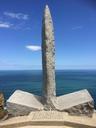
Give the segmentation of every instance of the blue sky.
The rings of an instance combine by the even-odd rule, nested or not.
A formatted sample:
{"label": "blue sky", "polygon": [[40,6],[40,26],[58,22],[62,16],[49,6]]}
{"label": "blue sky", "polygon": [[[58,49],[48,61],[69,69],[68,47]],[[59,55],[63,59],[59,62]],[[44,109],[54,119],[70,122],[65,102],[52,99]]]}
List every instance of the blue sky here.
{"label": "blue sky", "polygon": [[0,0],[0,70],[31,69],[41,69],[42,60],[41,59],[41,52],[40,48],[42,40],[41,36],[42,26],[42,19],[45,5],[48,4],[49,8],[50,8],[54,24],[55,35],[56,57],[56,68],[59,69],[96,69],[96,8],[95,4],[96,2],[93,0],[39,0]]}

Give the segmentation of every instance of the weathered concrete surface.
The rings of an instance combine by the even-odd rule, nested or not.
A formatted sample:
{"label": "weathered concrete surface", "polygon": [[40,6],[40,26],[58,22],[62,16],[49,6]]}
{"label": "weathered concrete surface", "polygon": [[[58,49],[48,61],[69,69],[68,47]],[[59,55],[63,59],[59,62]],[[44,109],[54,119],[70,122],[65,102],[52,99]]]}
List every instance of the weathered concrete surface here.
{"label": "weathered concrete surface", "polygon": [[43,74],[43,90],[44,104],[46,101],[47,105],[46,107],[48,107],[48,104],[50,108],[53,107],[53,104],[51,99],[55,99],[56,94],[55,79],[55,52],[54,41],[54,37],[53,24],[52,19],[49,8],[48,7],[47,5],[45,8],[43,21],[42,25],[43,23],[42,28],[43,26],[42,31],[42,58]]}
{"label": "weathered concrete surface", "polygon": [[91,96],[87,90],[85,89],[83,90],[82,90],[71,93],[57,97],[57,101],[55,103],[54,101],[54,106],[55,106],[57,110],[62,111],[66,111],[70,114],[75,115],[83,115],[83,114],[85,115],[92,116],[94,109],[94,102]]}
{"label": "weathered concrete surface", "polygon": [[11,118],[7,120],[0,122],[0,128],[17,128],[21,126],[21,127],[26,126],[26,127],[30,125],[31,126],[55,126],[53,127],[57,126],[61,126],[77,128],[96,128],[96,114],[94,113],[92,118],[85,117],[81,117],[75,116],[74,117],[69,115],[64,112],[52,111],[34,111],[36,112],[31,112],[28,116],[24,116]]}
{"label": "weathered concrete surface", "polygon": [[41,97],[39,96],[34,95],[27,92],[22,91],[20,90],[16,90],[13,94],[7,101],[7,109],[9,113],[10,114],[14,116],[23,115],[29,114],[31,111],[36,110],[42,110],[43,108],[43,106],[41,102]]}

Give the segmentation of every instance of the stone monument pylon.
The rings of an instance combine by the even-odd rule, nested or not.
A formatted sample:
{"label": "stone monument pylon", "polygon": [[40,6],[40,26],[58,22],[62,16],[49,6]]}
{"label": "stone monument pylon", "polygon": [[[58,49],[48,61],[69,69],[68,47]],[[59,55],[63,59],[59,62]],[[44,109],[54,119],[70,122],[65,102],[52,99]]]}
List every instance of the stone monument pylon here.
{"label": "stone monument pylon", "polygon": [[42,29],[42,61],[43,75],[43,79],[42,92],[43,92],[42,96],[38,96],[31,93],[25,92],[20,90],[16,90],[9,98],[7,101],[7,107],[9,114],[10,114],[14,115],[12,116],[25,115],[31,112],[32,111],[36,111],[45,110],[49,111],[49,108],[53,110],[60,111],[65,111],[69,113],[69,114],[78,115],[83,115],[92,116],[92,115],[94,111],[94,101],[89,92],[85,89],[71,93],[64,95],[56,97],[55,71],[55,52],[54,39],[54,35],[53,24],[49,8],[46,6],[45,8],[43,20]]}
{"label": "stone monument pylon", "polygon": [[44,15],[42,25],[42,60],[43,76],[43,87],[42,91],[43,91],[44,102],[48,105],[52,107],[53,105],[52,100],[55,100],[56,96],[56,90],[55,75],[55,51],[54,40],[54,36],[53,23],[50,11],[48,6],[47,4],[44,11]]}

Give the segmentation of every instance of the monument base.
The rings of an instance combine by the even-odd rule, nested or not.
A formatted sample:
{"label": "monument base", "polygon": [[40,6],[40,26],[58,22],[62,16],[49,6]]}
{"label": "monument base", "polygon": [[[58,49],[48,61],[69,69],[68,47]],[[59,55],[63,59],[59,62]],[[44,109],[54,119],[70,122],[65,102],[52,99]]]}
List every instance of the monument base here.
{"label": "monument base", "polygon": [[19,90],[17,90],[11,95],[13,96],[9,96],[11,97],[7,100],[7,107],[8,113],[12,115],[13,116],[17,116],[26,115],[30,113],[32,111],[36,111],[43,110],[43,106],[41,102],[41,97],[30,93]]}
{"label": "monument base", "polygon": [[57,102],[54,103],[55,108],[60,111],[65,111],[72,115],[83,115],[92,116],[92,115],[94,111],[94,102],[91,96],[87,90],[85,89],[83,90],[82,90],[71,93],[57,97]]}
{"label": "monument base", "polygon": [[[57,97],[56,96],[56,100],[53,99],[53,103],[54,109],[55,110],[59,111],[63,111],[67,112],[72,115],[84,115],[89,116],[91,117],[94,111],[94,102],[91,96],[87,90],[85,88],[84,90],[73,92],[75,93],[71,93]],[[9,114],[13,115],[14,116],[26,115],[30,113],[32,111],[37,111],[44,110],[49,111],[49,107],[48,109],[46,104],[46,110],[45,108],[45,104],[43,105],[41,101],[42,101],[42,97],[31,94],[30,93],[18,90],[16,91],[15,91],[11,97],[7,100],[7,107]],[[50,109],[51,110],[54,110],[52,109],[51,108],[50,106]]]}

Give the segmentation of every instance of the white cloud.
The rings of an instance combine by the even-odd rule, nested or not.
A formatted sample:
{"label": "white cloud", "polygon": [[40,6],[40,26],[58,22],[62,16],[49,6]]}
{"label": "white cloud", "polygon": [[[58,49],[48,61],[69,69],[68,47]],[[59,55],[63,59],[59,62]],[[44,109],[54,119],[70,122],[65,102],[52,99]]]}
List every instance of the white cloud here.
{"label": "white cloud", "polygon": [[32,51],[37,51],[41,50],[41,47],[40,46],[32,45],[27,45],[26,48]]}
{"label": "white cloud", "polygon": [[8,12],[4,12],[4,15],[9,17],[14,18],[20,20],[20,19],[24,20],[28,20],[28,15],[27,14],[19,13]]}
{"label": "white cloud", "polygon": [[17,24],[9,23],[11,22],[0,21],[0,28],[5,28],[10,29],[10,28],[14,30],[31,30],[31,28],[29,26],[28,28],[26,24],[24,20],[24,23],[23,21]]}
{"label": "white cloud", "polygon": [[73,30],[82,29],[84,27],[81,25],[77,26],[76,26],[71,29]]}
{"label": "white cloud", "polygon": [[0,22],[0,28],[9,28],[13,25],[7,22]]}

